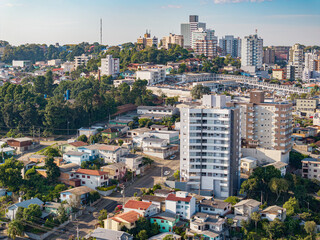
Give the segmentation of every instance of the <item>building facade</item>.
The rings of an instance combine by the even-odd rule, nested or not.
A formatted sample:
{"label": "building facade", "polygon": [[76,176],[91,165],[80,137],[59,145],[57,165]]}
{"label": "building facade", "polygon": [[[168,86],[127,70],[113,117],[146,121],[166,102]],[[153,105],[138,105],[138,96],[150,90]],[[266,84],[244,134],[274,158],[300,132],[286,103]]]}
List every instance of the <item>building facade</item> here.
{"label": "building facade", "polygon": [[163,37],[162,40],[162,45],[165,49],[169,49],[172,45],[178,45],[182,47],[184,46],[184,40],[183,35],[178,35],[170,33],[169,36]]}
{"label": "building facade", "polygon": [[200,28],[206,30],[206,23],[203,23],[199,22],[199,17],[196,15],[190,15],[189,18],[189,23],[182,23],[181,26],[181,35],[183,36],[184,42],[184,46],[185,48],[189,48],[191,47],[192,33],[192,32],[197,30]]}
{"label": "building facade", "polygon": [[302,177],[309,179],[315,179],[319,181],[320,181],[320,161],[316,159],[311,158],[307,158],[302,160]]}
{"label": "building facade", "polygon": [[259,35],[256,34],[254,35],[247,36],[242,40],[241,59],[241,67],[254,67],[258,68],[258,69],[262,67],[263,53],[263,39],[257,36]]}
{"label": "building facade", "polygon": [[267,48],[263,50],[263,63],[270,64],[274,64],[275,62],[275,50],[271,47],[267,47]]}
{"label": "building facade", "polygon": [[222,55],[225,56],[229,55],[234,58],[242,57],[241,56],[241,40],[238,36],[238,38],[236,38],[232,35],[226,35],[219,40],[219,46],[222,50]]}
{"label": "building facade", "polygon": [[92,57],[93,56],[89,55],[88,56],[84,54],[80,55],[82,56],[75,56],[75,68],[76,68],[82,65],[86,65],[87,63]]}
{"label": "building facade", "polygon": [[301,45],[300,44],[296,44],[290,49],[289,54],[289,59],[287,67],[287,78],[291,80],[293,80],[302,79],[302,75],[304,66],[304,58],[303,49]]}
{"label": "building facade", "polygon": [[227,197],[235,194],[239,186],[240,158],[240,110],[235,108],[227,108],[225,103],[231,99],[225,96],[217,96],[205,95],[202,100],[202,106],[191,106],[182,108],[180,116],[181,122],[180,134],[181,138],[180,145],[180,163],[181,181],[187,181],[192,189],[213,190],[215,197]]}
{"label": "building facade", "polygon": [[107,55],[106,58],[102,58],[101,61],[101,73],[102,77],[104,75],[110,76],[109,75],[115,76],[118,75],[120,71],[119,58],[113,58],[112,55]]}
{"label": "building facade", "polygon": [[151,32],[146,31],[146,32],[143,37],[140,36],[137,40],[137,44],[142,44],[144,48],[148,47],[157,46],[158,44],[158,38],[154,36],[152,39],[151,34]]}

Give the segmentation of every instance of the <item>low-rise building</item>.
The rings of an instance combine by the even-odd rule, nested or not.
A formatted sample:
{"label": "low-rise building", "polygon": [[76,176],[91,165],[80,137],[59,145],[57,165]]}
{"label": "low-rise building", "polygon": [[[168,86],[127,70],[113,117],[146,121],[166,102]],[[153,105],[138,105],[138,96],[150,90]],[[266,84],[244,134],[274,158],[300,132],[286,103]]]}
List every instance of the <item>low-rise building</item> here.
{"label": "low-rise building", "polygon": [[153,236],[147,240],[160,240],[167,239],[169,235],[170,239],[175,240],[180,240],[183,238],[179,235],[171,232],[162,232],[164,233],[160,233],[154,236]]}
{"label": "low-rise building", "polygon": [[112,230],[98,227],[99,228],[97,228],[85,237],[85,239],[106,240],[133,240],[133,236],[125,232],[121,231]]}
{"label": "low-rise building", "polygon": [[127,169],[128,169],[132,171],[136,173],[134,174],[140,174],[140,169],[142,162],[142,158],[144,158],[140,155],[134,154],[128,154],[121,157],[120,161],[126,164]]}
{"label": "low-rise building", "polygon": [[62,203],[64,201],[68,202],[69,205],[79,207],[80,205],[84,205],[88,204],[88,201],[89,193],[94,191],[96,191],[86,186],[79,186],[81,187],[77,187],[63,191],[60,194],[60,199]]}
{"label": "low-rise building", "polygon": [[179,150],[179,146],[177,145],[169,145],[167,140],[153,137],[145,137],[147,138],[143,138],[141,145],[142,145],[143,153],[147,155],[163,159],[165,159],[178,152]]}
{"label": "low-rise building", "polygon": [[59,167],[60,171],[60,175],[58,179],[58,181],[70,186],[77,187],[81,185],[80,180],[81,179],[75,179],[74,177],[75,173],[80,167],[80,166],[74,163],[69,163]]}
{"label": "low-rise building", "polygon": [[311,179],[315,179],[319,181],[320,181],[320,161],[316,159],[312,158],[306,158],[301,161],[302,163],[302,177],[304,178]]}
{"label": "low-rise building", "polygon": [[284,69],[272,69],[272,78],[274,79],[281,80],[286,79],[286,70]]}
{"label": "low-rise building", "polygon": [[306,117],[314,116],[315,113],[318,105],[319,103],[318,99],[296,99],[296,110],[299,115],[303,117],[305,116]]}
{"label": "low-rise building", "polygon": [[253,171],[257,166],[257,159],[252,157],[248,157],[250,156],[242,158],[241,159],[240,172],[244,174],[251,175],[251,174]]}
{"label": "low-rise building", "polygon": [[169,194],[166,200],[165,204],[166,208],[166,212],[169,212],[175,214],[180,215],[180,217],[186,219],[190,219],[192,215],[196,212],[196,202],[195,198],[189,195],[188,196],[188,192],[179,191],[174,194]]}
{"label": "low-rise building", "polygon": [[104,227],[107,229],[115,230],[116,231],[120,231],[122,227],[126,227],[127,229],[131,229],[136,227],[136,221],[141,217],[142,217],[138,212],[131,210],[133,211],[130,211],[115,215],[114,217],[105,219],[104,222]]}
{"label": "low-rise building", "polygon": [[225,202],[223,200],[213,199],[201,199],[199,203],[199,211],[203,213],[219,215],[220,216],[225,216],[229,213],[231,212],[231,207],[232,207],[231,203]]}
{"label": "low-rise building", "polygon": [[156,114],[166,116],[170,116],[174,115],[179,114],[179,109],[175,107],[171,106],[138,106],[137,111],[138,114],[141,115],[151,114]]}
{"label": "low-rise building", "polygon": [[82,162],[89,161],[89,154],[85,152],[82,152],[70,151],[63,154],[63,160],[67,162],[68,163],[74,163],[80,166]]}
{"label": "low-rise building", "polygon": [[108,173],[101,171],[97,170],[83,169],[79,168],[81,169],[76,170],[74,176],[74,178],[80,179],[81,181],[81,186],[86,186],[90,188],[95,190],[98,187],[103,187],[107,186],[109,181],[108,174]]}
{"label": "low-rise building", "polygon": [[250,217],[253,212],[257,212],[259,209],[259,205],[260,207],[261,203],[253,199],[245,199],[247,200],[243,200],[238,203],[234,205],[234,214],[239,216],[243,216]]}
{"label": "low-rise building", "polygon": [[286,172],[286,167],[287,169],[288,164],[283,162],[273,162],[275,163],[271,163],[263,166],[264,167],[273,166],[277,169],[280,170],[281,174],[281,176],[285,176]]}
{"label": "low-rise building", "polygon": [[58,214],[58,209],[62,206],[65,210],[68,216],[72,211],[72,208],[67,204],[60,203],[54,202],[46,202],[44,205],[44,211],[55,216],[59,215]]}
{"label": "low-rise building", "polygon": [[16,216],[17,211],[19,207],[26,208],[30,207],[29,206],[29,205],[34,204],[39,205],[41,208],[42,209],[43,204],[45,203],[41,201],[41,200],[37,198],[32,198],[34,199],[31,199],[17,203],[16,203],[12,205],[7,208],[6,217],[10,219],[10,220],[14,220]]}
{"label": "low-rise building", "polygon": [[130,200],[123,206],[124,212],[135,211],[144,217],[148,217],[157,214],[159,211],[156,205],[155,205],[150,202],[146,202],[134,200]]}
{"label": "low-rise building", "polygon": [[101,170],[104,172],[108,173],[109,178],[112,179],[120,180],[125,176],[126,172],[126,167],[125,163],[119,162],[120,163],[116,163],[101,167]]}
{"label": "low-rise building", "polygon": [[70,151],[77,151],[77,150],[79,147],[88,146],[88,144],[84,142],[80,141],[75,141],[77,142],[72,142],[60,145],[59,148],[59,150],[63,153]]}
{"label": "low-rise building", "polygon": [[166,199],[165,197],[161,197],[153,195],[145,195],[141,197],[141,200],[144,202],[150,202],[155,205],[157,206],[158,210],[158,212],[160,212],[165,210],[164,206],[165,204],[165,199]]}
{"label": "low-rise building", "polygon": [[148,81],[148,85],[152,85],[157,83],[164,82],[166,77],[166,72],[165,68],[152,68],[154,69],[149,69],[136,71],[136,79],[146,80]]}
{"label": "low-rise building", "polygon": [[90,146],[86,146],[80,147],[78,148],[78,152],[87,153],[89,154],[89,160],[94,160],[100,156],[99,151],[99,146],[97,145],[88,145]]}
{"label": "low-rise building", "polygon": [[180,219],[179,220],[179,215],[174,214],[169,212],[163,212],[159,213],[150,217],[150,222],[151,224],[156,223],[159,227],[159,231],[162,232],[173,232],[173,231]]}
{"label": "low-rise building", "polygon": [[13,60],[12,62],[12,66],[14,67],[18,67],[25,68],[31,66],[31,64],[32,64],[30,60]]}
{"label": "low-rise building", "polygon": [[263,219],[267,219],[269,221],[274,221],[277,217],[280,221],[284,221],[286,218],[286,209],[275,205],[274,206],[270,206],[260,212],[262,220]]}
{"label": "low-rise building", "polygon": [[11,147],[15,149],[17,153],[22,153],[24,152],[32,149],[35,148],[36,145],[33,143],[33,139],[31,138],[25,137],[21,137],[23,138],[10,138],[6,139],[6,143]]}

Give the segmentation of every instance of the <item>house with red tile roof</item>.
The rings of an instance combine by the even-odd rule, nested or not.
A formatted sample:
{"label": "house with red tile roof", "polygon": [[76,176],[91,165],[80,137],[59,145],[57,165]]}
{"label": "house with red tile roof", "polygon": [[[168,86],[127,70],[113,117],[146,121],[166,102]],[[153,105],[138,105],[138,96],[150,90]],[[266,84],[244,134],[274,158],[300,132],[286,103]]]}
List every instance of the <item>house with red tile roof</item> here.
{"label": "house with red tile roof", "polygon": [[79,179],[80,181],[81,186],[86,186],[92,189],[96,190],[97,187],[103,187],[108,185],[109,181],[108,173],[106,172],[101,171],[97,170],[83,169],[79,168],[81,169],[77,169],[73,175],[74,177],[74,179]]}
{"label": "house with red tile roof", "polygon": [[106,229],[116,230],[117,231],[121,230],[121,228],[125,226],[127,229],[131,229],[135,227],[136,227],[136,222],[142,215],[137,212],[132,210],[133,211],[129,211],[119,214],[115,215],[114,217],[110,218],[104,220],[104,225]]}
{"label": "house with red tile roof", "polygon": [[146,202],[134,200],[129,200],[124,206],[124,212],[135,211],[141,215],[145,217],[151,216],[156,214],[159,212],[159,208],[154,204],[151,202]]}
{"label": "house with red tile roof", "polygon": [[65,153],[69,151],[77,151],[77,150],[79,147],[88,146],[88,144],[84,142],[80,141],[76,141],[78,142],[73,142],[64,144],[59,146],[59,150],[63,153]]}
{"label": "house with red tile roof", "polygon": [[188,194],[188,192],[181,191],[177,191],[179,192],[169,194],[166,199],[165,203],[166,209],[165,211],[168,212],[179,215],[182,218],[186,219],[190,219],[192,216],[196,211],[196,199]]}

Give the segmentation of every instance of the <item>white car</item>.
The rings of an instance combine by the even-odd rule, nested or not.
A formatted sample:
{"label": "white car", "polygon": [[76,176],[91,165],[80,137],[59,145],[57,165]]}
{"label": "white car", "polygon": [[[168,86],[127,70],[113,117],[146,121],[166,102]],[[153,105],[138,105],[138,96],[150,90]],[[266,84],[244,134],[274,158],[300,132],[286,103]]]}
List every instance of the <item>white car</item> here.
{"label": "white car", "polygon": [[164,174],[164,176],[166,176],[170,174],[170,171],[165,171]]}

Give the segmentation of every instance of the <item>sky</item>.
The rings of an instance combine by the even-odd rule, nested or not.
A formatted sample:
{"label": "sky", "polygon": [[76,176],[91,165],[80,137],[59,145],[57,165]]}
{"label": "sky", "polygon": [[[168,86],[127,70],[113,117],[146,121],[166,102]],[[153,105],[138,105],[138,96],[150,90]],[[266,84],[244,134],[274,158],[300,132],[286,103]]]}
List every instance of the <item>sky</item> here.
{"label": "sky", "polygon": [[0,0],[0,40],[5,40],[14,45],[29,43],[66,44],[85,42],[99,42],[100,36],[100,17],[103,21],[103,45],[115,45],[127,42],[136,42],[137,38],[145,33],[146,29],[151,30],[151,35],[160,38],[171,33],[180,34],[180,24],[188,21],[188,15],[198,15],[201,22],[207,22],[207,28],[214,29],[216,34],[219,38],[225,35],[233,35],[241,38],[255,33],[256,28],[259,36],[263,38],[265,46],[278,45],[284,45],[288,46],[298,43],[306,45],[320,45],[320,0]]}

